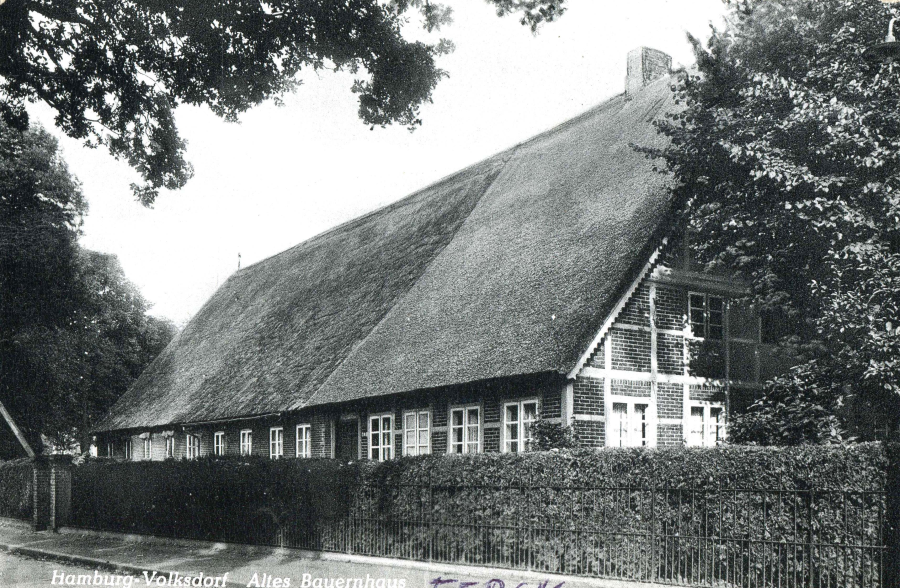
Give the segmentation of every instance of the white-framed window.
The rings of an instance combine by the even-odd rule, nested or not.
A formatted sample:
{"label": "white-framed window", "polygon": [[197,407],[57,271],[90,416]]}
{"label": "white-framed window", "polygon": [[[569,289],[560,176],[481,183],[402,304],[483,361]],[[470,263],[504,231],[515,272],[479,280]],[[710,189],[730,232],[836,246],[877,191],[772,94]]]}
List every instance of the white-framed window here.
{"label": "white-framed window", "polygon": [[143,456],[144,460],[148,460],[152,459],[152,439],[148,436],[143,439]]}
{"label": "white-framed window", "polygon": [[186,455],[187,459],[195,459],[199,457],[200,453],[200,440],[198,435],[190,434],[186,434]]}
{"label": "white-framed window", "polygon": [[514,402],[508,402],[504,404],[503,421],[503,430],[504,434],[503,451],[508,452],[519,452],[528,450],[532,441],[531,424],[538,419],[538,400],[531,399]]}
{"label": "white-framed window", "polygon": [[174,458],[175,454],[175,441],[174,436],[167,436],[165,444],[165,458]]}
{"label": "white-framed window", "polygon": [[132,460],[132,443],[131,439],[126,439],[124,443],[124,455],[126,460]]}
{"label": "white-framed window", "polygon": [[214,438],[213,449],[214,455],[221,456],[225,455],[225,435],[224,431],[214,432]]}
{"label": "white-framed window", "polygon": [[726,306],[724,298],[709,294],[689,292],[689,318],[692,334],[696,337],[717,340],[724,340],[725,311]]}
{"label": "white-framed window", "polygon": [[296,456],[299,458],[311,458],[311,426],[308,424],[301,424],[296,426]]}
{"label": "white-framed window", "polygon": [[650,419],[651,415],[649,398],[631,398],[619,397],[612,400],[611,407],[611,412],[607,421],[608,432],[607,437],[607,446],[618,447],[641,447],[652,446],[654,437]]}
{"label": "white-framed window", "polygon": [[248,456],[252,454],[252,430],[246,429],[241,431],[240,436],[240,454],[243,456]]}
{"label": "white-framed window", "polygon": [[383,461],[391,459],[393,455],[393,417],[390,413],[381,415],[371,415],[369,418],[369,453],[370,459],[378,461]]}
{"label": "white-framed window", "polygon": [[690,406],[690,412],[688,418],[688,422],[686,442],[687,446],[704,447],[713,447],[725,440],[725,410],[723,405],[715,403],[699,402],[693,402]]}
{"label": "white-framed window", "polygon": [[480,452],[481,433],[480,406],[466,406],[468,407],[451,408],[450,413],[450,426],[449,453],[476,453]]}
{"label": "white-framed window", "polygon": [[283,457],[283,427],[272,427],[270,430],[270,459],[278,459]]}
{"label": "white-framed window", "polygon": [[431,414],[429,410],[421,410],[419,411],[408,411],[404,413],[404,455],[410,456],[431,454],[430,437]]}

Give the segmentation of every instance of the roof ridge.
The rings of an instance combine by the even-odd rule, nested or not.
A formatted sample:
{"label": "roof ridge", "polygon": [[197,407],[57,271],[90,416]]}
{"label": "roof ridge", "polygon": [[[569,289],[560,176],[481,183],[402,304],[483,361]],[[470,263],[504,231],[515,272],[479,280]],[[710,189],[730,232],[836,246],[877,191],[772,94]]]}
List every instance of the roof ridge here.
{"label": "roof ridge", "polygon": [[371,334],[385,321],[388,316],[419,282],[434,262],[456,238],[462,226],[466,224],[472,213],[493,185],[508,163],[519,149],[520,144],[478,162],[476,166],[504,154],[503,162],[499,169],[493,172],[493,178],[487,183],[463,221],[459,223],[452,236],[440,250],[436,252],[424,266],[420,274],[403,293],[395,297],[393,303],[380,319],[369,329],[365,336],[360,338],[334,367],[318,388],[303,401],[290,406],[284,410],[298,410],[313,405],[312,400],[324,389],[331,378],[353,353],[355,349],[365,342]]}

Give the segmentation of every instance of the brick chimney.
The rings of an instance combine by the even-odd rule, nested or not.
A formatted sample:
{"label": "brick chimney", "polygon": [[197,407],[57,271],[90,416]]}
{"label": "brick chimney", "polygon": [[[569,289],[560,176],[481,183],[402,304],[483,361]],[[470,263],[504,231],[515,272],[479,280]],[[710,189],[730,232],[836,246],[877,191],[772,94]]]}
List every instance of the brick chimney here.
{"label": "brick chimney", "polygon": [[651,82],[669,74],[671,69],[672,59],[668,54],[658,50],[646,47],[640,47],[629,51],[627,58],[626,94],[632,95]]}

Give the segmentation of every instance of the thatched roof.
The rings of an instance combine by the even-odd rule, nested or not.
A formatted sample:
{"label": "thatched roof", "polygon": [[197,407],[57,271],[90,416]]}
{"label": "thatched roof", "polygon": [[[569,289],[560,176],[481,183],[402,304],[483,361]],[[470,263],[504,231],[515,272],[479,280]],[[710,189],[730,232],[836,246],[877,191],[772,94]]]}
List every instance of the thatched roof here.
{"label": "thatched roof", "polygon": [[445,179],[394,204],[340,226],[232,275],[117,403],[96,430],[135,428],[267,414],[361,398],[524,374],[569,371],[652,250],[667,218],[667,178],[653,171],[651,163],[631,145],[661,145],[651,121],[673,107],[668,80],[663,79],[631,97],[619,96],[556,128]]}

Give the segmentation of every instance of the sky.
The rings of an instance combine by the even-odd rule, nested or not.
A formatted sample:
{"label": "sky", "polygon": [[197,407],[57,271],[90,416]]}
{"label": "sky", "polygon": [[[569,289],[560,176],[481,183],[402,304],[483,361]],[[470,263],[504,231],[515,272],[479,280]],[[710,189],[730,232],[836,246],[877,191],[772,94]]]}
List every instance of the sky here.
{"label": "sky", "polygon": [[[127,275],[152,305],[151,313],[184,325],[238,266],[238,254],[243,267],[284,250],[334,226],[399,199],[454,172],[554,126],[623,91],[628,50],[644,45],[670,53],[676,66],[694,63],[685,32],[706,40],[710,22],[720,23],[724,8],[721,0],[568,0],[568,12],[557,22],[544,25],[536,36],[514,18],[499,18],[484,0],[444,0],[454,11],[454,22],[439,33],[456,44],[455,52],[440,59],[439,65],[449,73],[433,93],[433,103],[422,107],[423,126],[412,132],[401,126],[371,129],[358,119],[356,98],[350,91],[353,75],[325,71],[303,74],[300,89],[284,97],[282,106],[266,103],[244,114],[238,124],[224,122],[205,108],[181,107],[176,112],[177,127],[188,142],[187,156],[196,174],[181,191],[162,192],[151,210],[134,201],[128,185],[140,179],[130,168],[101,149],[88,149],[53,128],[53,112],[40,104],[31,108],[32,117],[57,136],[71,171],[79,178],[90,207],[81,241],[84,247],[117,255]],[[408,36],[436,40],[412,27]]]}

